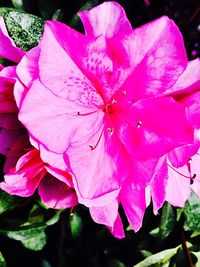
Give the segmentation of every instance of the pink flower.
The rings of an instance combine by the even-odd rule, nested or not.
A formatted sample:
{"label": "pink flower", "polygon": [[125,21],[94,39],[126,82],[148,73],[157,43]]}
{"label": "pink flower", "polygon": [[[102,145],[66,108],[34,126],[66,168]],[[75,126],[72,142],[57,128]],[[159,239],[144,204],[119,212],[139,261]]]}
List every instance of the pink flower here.
{"label": "pink flower", "polygon": [[95,220],[112,228],[118,217],[116,207],[111,224],[105,213],[101,216],[104,206],[108,211],[114,202],[117,208],[116,199],[121,202],[131,225],[138,231],[146,207],[145,192],[145,187],[149,184],[160,157],[175,148],[193,142],[193,130],[185,115],[185,105],[176,101],[172,97],[165,94],[176,82],[186,67],[187,61],[183,40],[177,26],[168,17],[163,17],[133,31],[123,10],[116,2],[107,2],[90,10],[79,13],[85,27],[86,35],[81,34],[65,25],[55,21],[46,22],[43,36],[39,48],[30,51],[22,60],[17,69],[20,80],[30,88],[23,96],[21,100],[19,118],[28,130],[31,138],[36,142],[39,148],[42,144],[44,154],[49,151],[63,156],[67,169],[71,170],[74,185],[79,201],[92,209],[92,215]]}
{"label": "pink flower", "polygon": [[77,204],[77,198],[73,188],[72,180],[70,175],[66,172],[64,173],[51,167],[46,164],[41,160],[39,151],[36,149],[31,149],[31,150],[19,158],[15,167],[8,173],[4,176],[5,181],[0,183],[0,188],[4,190],[8,193],[12,195],[17,195],[22,197],[26,197],[32,195],[35,191],[37,187],[40,196],[43,203],[52,208],[67,208],[72,207]]}

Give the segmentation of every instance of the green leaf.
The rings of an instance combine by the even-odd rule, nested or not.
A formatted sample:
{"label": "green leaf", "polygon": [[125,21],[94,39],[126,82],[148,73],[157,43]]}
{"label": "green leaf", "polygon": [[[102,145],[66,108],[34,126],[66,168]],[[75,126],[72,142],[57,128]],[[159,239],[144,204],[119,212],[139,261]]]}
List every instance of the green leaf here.
{"label": "green leaf", "polygon": [[59,221],[61,213],[63,212],[63,210],[60,210],[56,211],[55,215],[45,223],[47,225],[45,226],[49,226],[53,225]]}
{"label": "green leaf", "polygon": [[160,237],[160,233],[159,230],[160,232],[159,227],[156,228],[150,231],[150,235],[154,237]]}
{"label": "green leaf", "polygon": [[6,263],[4,258],[1,252],[0,253],[0,267],[6,267]]}
{"label": "green leaf", "polygon": [[175,226],[176,221],[176,217],[174,211],[172,207],[169,203],[166,202],[163,207],[162,210],[161,219],[159,229],[159,233],[161,238],[165,238],[166,237],[171,233]]}
{"label": "green leaf", "polygon": [[200,232],[195,231],[195,232],[192,233],[191,238],[192,238],[196,237],[200,235]]}
{"label": "green leaf", "polygon": [[42,267],[51,267],[51,266],[48,261],[47,261],[43,259],[41,265],[42,263]]}
{"label": "green leaf", "polygon": [[75,211],[71,217],[70,216],[70,221],[69,223],[71,231],[72,236],[73,238],[77,238],[79,235],[80,237],[80,235],[82,231],[82,220],[78,214]]}
{"label": "green leaf", "polygon": [[178,247],[170,249],[165,250],[155,254],[151,256],[150,256],[144,260],[133,266],[136,267],[150,267],[148,266],[154,267],[152,266],[161,267],[168,266],[169,264],[170,259],[175,255],[180,247],[179,245]]}
{"label": "green leaf", "polygon": [[12,0],[12,3],[15,8],[22,10],[24,10],[24,1],[22,0]]}
{"label": "green leaf", "polygon": [[25,51],[27,51],[36,46],[39,42],[43,31],[44,21],[40,18],[36,16],[19,11],[14,9],[8,8],[0,8],[0,15],[3,16],[9,34],[14,41],[16,45]]}
{"label": "green leaf", "polygon": [[197,259],[197,261],[195,265],[195,267],[200,267],[200,252],[190,252],[195,255]]}
{"label": "green leaf", "polygon": [[61,9],[57,9],[53,14],[52,19],[54,20],[63,21],[64,15],[64,13]]}
{"label": "green leaf", "polygon": [[[70,23],[70,27],[71,27],[78,30],[82,28],[82,23],[78,15],[75,15],[72,19]],[[89,0],[91,1],[87,1],[78,12],[86,10],[89,10],[95,6],[99,4],[99,0]]]}
{"label": "green leaf", "polygon": [[16,202],[16,197],[8,195],[8,194],[1,190],[0,191],[0,214],[1,214],[8,210],[9,208],[13,208],[15,206]]}
{"label": "green leaf", "polygon": [[185,230],[189,230],[196,231],[196,232],[200,231],[200,201],[198,196],[193,192],[192,192],[189,199],[187,201],[184,208],[184,212],[186,217],[186,222],[185,220],[184,228]]}
{"label": "green leaf", "polygon": [[12,231],[7,231],[6,235],[10,238],[19,241],[21,241],[24,246],[29,249],[37,251],[43,249],[46,243],[46,236],[45,231],[44,233],[45,227],[43,226],[41,227],[37,227],[20,230]]}
{"label": "green leaf", "polygon": [[142,257],[146,258],[152,255],[153,254],[149,251],[145,250],[140,250],[140,253],[144,256]]}
{"label": "green leaf", "polygon": [[44,231],[39,232],[41,233],[37,233],[37,235],[31,238],[29,238],[25,240],[22,241],[22,244],[27,248],[31,250],[38,251],[43,249],[46,244],[47,239],[46,235]]}
{"label": "green leaf", "polygon": [[43,249],[46,244],[47,236],[46,238],[45,230],[47,227],[52,225],[58,222],[62,210],[56,211],[54,215],[48,220],[44,222],[44,215],[41,215],[42,211],[43,211],[40,206],[34,205],[31,210],[28,221],[24,223],[16,230],[0,230],[0,233],[4,234],[8,237],[15,240],[20,241],[27,248],[36,251]]}

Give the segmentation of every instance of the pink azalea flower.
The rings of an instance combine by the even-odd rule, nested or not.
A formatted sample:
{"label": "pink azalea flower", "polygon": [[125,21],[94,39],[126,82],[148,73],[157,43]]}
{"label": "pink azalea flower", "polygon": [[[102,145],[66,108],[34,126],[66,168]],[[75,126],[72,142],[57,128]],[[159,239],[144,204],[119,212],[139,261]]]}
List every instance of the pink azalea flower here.
{"label": "pink azalea flower", "polygon": [[105,213],[100,217],[104,206],[109,210],[109,206],[119,198],[130,222],[134,229],[139,229],[146,206],[145,195],[145,188],[149,183],[157,165],[158,158],[175,148],[193,142],[193,129],[187,121],[185,110],[185,105],[176,101],[172,97],[165,94],[176,82],[186,67],[187,61],[183,40],[177,26],[165,16],[133,31],[123,10],[116,2],[107,2],[90,10],[79,13],[85,27],[86,35],[81,34],[65,25],[55,21],[48,21],[45,25],[44,33],[39,47],[27,53],[17,68],[19,79],[30,88],[21,98],[19,118],[28,130],[31,137],[39,146],[44,146],[43,154],[49,151],[63,156],[66,166],[73,174],[73,181],[79,202],[97,210],[91,213],[95,220],[112,228],[118,218],[116,211],[111,224]]}
{"label": "pink azalea flower", "polygon": [[36,149],[32,149],[21,157],[18,159],[16,166],[7,173],[4,177],[5,181],[0,183],[0,188],[4,190],[8,193],[12,195],[17,195],[22,197],[26,197],[32,195],[35,191],[37,187],[40,196],[43,203],[52,208],[67,208],[72,207],[77,204],[77,198],[73,188],[71,187],[73,186],[71,176],[67,172],[63,173],[47,165],[41,160],[39,151]]}

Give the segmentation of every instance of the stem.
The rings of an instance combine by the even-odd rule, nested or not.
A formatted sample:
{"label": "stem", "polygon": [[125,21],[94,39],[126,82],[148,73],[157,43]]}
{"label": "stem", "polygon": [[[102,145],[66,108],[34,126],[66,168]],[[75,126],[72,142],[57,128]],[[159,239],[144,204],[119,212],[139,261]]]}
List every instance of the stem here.
{"label": "stem", "polygon": [[190,267],[194,267],[191,256],[190,252],[187,246],[185,237],[183,229],[182,229],[180,233],[181,234],[182,246],[187,262],[187,266]]}

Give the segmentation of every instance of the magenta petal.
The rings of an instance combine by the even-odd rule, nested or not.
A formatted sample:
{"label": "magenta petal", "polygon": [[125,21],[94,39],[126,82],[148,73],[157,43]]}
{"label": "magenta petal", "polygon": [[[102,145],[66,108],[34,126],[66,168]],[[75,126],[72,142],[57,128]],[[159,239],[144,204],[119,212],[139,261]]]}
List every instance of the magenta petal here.
{"label": "magenta petal", "polygon": [[[79,99],[87,103],[87,94],[85,97],[83,93],[90,94],[90,98],[95,93],[94,97],[99,98],[98,102],[102,102],[101,101],[100,97],[96,94],[96,90],[94,89],[92,84],[86,77],[79,68],[78,65],[82,64],[83,59],[82,51],[88,41],[86,37],[75,31],[71,29],[65,25],[54,21],[55,22],[49,22],[45,24],[45,28],[42,40],[41,41],[41,50],[39,60],[39,73],[41,82],[50,90],[55,94],[62,97],[66,98],[72,101],[79,100]],[[76,49],[75,44],[82,44],[80,48],[80,46]],[[81,50],[81,56],[79,54]],[[73,38],[75,39],[73,43]],[[65,38],[62,36],[65,35]],[[46,67],[48,64],[48,68]]]}
{"label": "magenta petal", "polygon": [[167,157],[171,164],[176,168],[182,167],[183,165],[187,164],[192,156],[195,155],[199,148],[199,144],[197,143],[193,143],[195,144],[190,144],[176,148],[168,153]]}
{"label": "magenta petal", "polygon": [[159,159],[158,163],[155,169],[154,175],[153,175],[151,183],[150,182],[151,188],[151,195],[153,203],[153,208],[154,214],[157,214],[159,209],[161,208],[165,201],[166,191],[166,187],[168,176],[168,170],[167,165],[166,158],[164,155],[163,157]]}
{"label": "magenta petal", "polygon": [[125,237],[125,235],[123,227],[122,221],[119,215],[118,215],[113,226],[114,227],[109,227],[109,226],[107,227],[113,235],[115,237],[121,239]]}
{"label": "magenta petal", "polygon": [[191,162],[191,175],[196,174],[196,176],[192,185],[191,186],[192,190],[196,191],[195,192],[199,197],[200,199],[200,153],[200,149],[199,152],[197,154],[192,157]]}
{"label": "magenta petal", "polygon": [[186,165],[185,165],[182,167],[174,170],[170,167],[168,167],[168,174],[169,176],[166,189],[166,201],[167,201],[171,204],[177,207],[184,207],[185,203],[185,201],[189,198],[191,190],[190,187],[190,179],[188,179],[179,174],[180,173],[187,176],[188,178],[190,175],[190,174]]}
{"label": "magenta petal", "polygon": [[14,88],[14,90],[13,94],[14,92],[15,101],[17,105],[18,108],[20,108],[23,100],[28,90],[28,88],[23,85],[18,79],[15,83]]}
{"label": "magenta petal", "polygon": [[174,85],[168,90],[165,92],[168,94],[186,93],[193,92],[199,89],[200,87],[200,74],[199,76],[200,70],[200,59],[198,58],[196,59],[188,62],[187,68],[185,70]]}
{"label": "magenta petal", "polygon": [[20,123],[17,119],[17,113],[11,113],[5,114],[7,113],[1,113],[0,116],[0,128],[2,128],[8,130],[15,131],[13,130],[18,130],[22,127]]}
{"label": "magenta petal", "polygon": [[[50,151],[58,153],[64,153],[68,147],[72,137],[73,137],[76,132],[76,139],[78,134],[88,135],[88,131],[92,133],[97,126],[98,128],[103,116],[103,112],[96,112],[88,116],[78,116],[77,113],[79,112],[85,114],[89,113],[94,111],[94,109],[79,106],[70,101],[67,101],[66,99],[58,97],[45,88],[39,81],[35,81],[32,86],[29,90],[22,104],[19,114],[19,118],[28,130],[33,137],[49,149]],[[46,132],[48,128],[48,136]]]}
{"label": "magenta petal", "polygon": [[131,226],[134,230],[134,231],[138,231],[142,225],[142,222],[144,214],[146,208],[145,189],[135,188],[134,189],[134,184],[129,181],[128,181],[123,184],[122,189],[120,195],[120,199],[125,212],[128,220]]}
{"label": "magenta petal", "polygon": [[69,168],[66,163],[64,159],[64,155],[62,154],[60,154],[54,153],[48,150],[41,144],[39,145],[40,155],[41,159],[46,163],[48,163],[51,167],[56,168],[62,171],[67,171]]}
{"label": "magenta petal", "polygon": [[[179,101],[182,102],[187,107],[189,120],[194,128],[200,129],[200,100],[199,102],[200,95],[200,91],[197,92],[188,96],[182,97],[184,98]],[[199,88],[200,90],[200,87]]]}
{"label": "magenta petal", "polygon": [[117,217],[118,213],[118,207],[119,205],[117,199],[114,199],[113,201],[105,206],[99,207],[90,207],[90,212],[91,216],[95,222],[101,224],[111,227],[113,227]]}
{"label": "magenta petal", "polygon": [[90,207],[90,212],[91,216],[95,222],[101,224],[105,225],[116,238],[123,238],[124,236],[124,232],[122,222],[120,217],[118,213],[118,207],[119,205],[117,199],[114,199],[112,202],[105,206],[101,207]]}
{"label": "magenta petal", "polygon": [[[187,58],[185,49],[183,39],[179,30],[173,21],[164,16],[145,25],[134,30],[133,33],[123,40],[123,45],[126,49],[127,54],[129,58],[130,64],[133,71],[132,73],[125,83],[125,87],[127,91],[131,90],[132,98],[134,99],[149,96],[153,96],[162,93],[175,83],[186,67],[187,63]],[[132,91],[133,85],[135,89]]]}
{"label": "magenta petal", "polygon": [[17,47],[12,39],[10,38],[5,25],[4,21],[2,17],[0,17],[0,56],[18,63],[21,59],[25,53],[24,51]]}
{"label": "magenta petal", "polygon": [[[186,117],[184,105],[177,103],[170,97],[160,97],[155,98],[149,98],[133,103],[132,107],[129,110],[127,105],[121,108],[120,115],[124,117],[124,122],[121,127],[120,135],[120,139],[127,147],[128,151],[137,157],[143,158],[143,159],[151,157],[159,157],[176,147],[189,143],[192,143],[194,139],[193,129],[188,122]],[[138,128],[138,123],[140,124]],[[124,105],[126,105],[125,101]]]}
{"label": "magenta petal", "polygon": [[83,22],[86,34],[90,36],[96,36],[103,35],[107,37],[108,38],[110,38],[118,34],[122,34],[126,35],[132,29],[130,24],[123,9],[118,3],[114,2],[106,2],[100,5],[99,5],[88,11],[83,11],[78,14]]}
{"label": "magenta petal", "polygon": [[60,209],[68,208],[73,207],[78,204],[77,203],[77,198],[75,192],[72,188],[70,188],[64,183],[59,180],[48,174],[42,180],[38,188],[38,191],[41,199],[44,204],[51,208]]}
{"label": "magenta petal", "polygon": [[20,62],[17,67],[17,74],[20,80],[25,86],[30,87],[33,80],[37,78],[38,76],[38,63],[40,52],[40,46],[36,46],[38,47],[35,47],[26,53]]}
{"label": "magenta petal", "polygon": [[45,167],[47,171],[47,172],[53,176],[57,179],[64,183],[69,187],[72,187],[73,188],[72,176],[66,171],[62,171],[58,169],[54,168],[51,166],[47,166]]}
{"label": "magenta petal", "polygon": [[43,161],[42,163],[39,157],[39,152],[36,150],[31,150],[31,151],[22,156],[18,161],[15,168],[11,170],[10,169],[10,173],[6,174],[4,178],[5,182],[0,183],[0,188],[4,190],[8,193],[12,195],[16,195],[20,196],[25,197],[32,195],[42,179],[46,173],[46,171],[43,167]]}
{"label": "magenta petal", "polygon": [[21,133],[19,130],[11,130],[1,129],[0,132],[0,153],[5,155],[7,151],[14,142],[20,137]]}
{"label": "magenta petal", "polygon": [[[94,206],[98,207],[105,206],[118,196],[120,188],[120,178],[115,161],[107,154],[106,149],[106,144],[103,136],[102,136],[96,148],[93,151],[86,142],[84,146],[84,139],[82,140],[80,139],[83,143],[78,142],[78,140],[68,148],[67,153],[72,171],[74,175],[73,179],[75,188],[78,196],[79,202],[84,204],[89,207]],[[93,142],[97,142],[99,135],[94,135],[93,141],[91,137],[91,144],[96,144]]]}
{"label": "magenta petal", "polygon": [[1,71],[0,73],[0,77],[5,78],[7,81],[12,83],[13,81],[14,83],[17,77],[16,74],[16,66],[7,66],[9,67],[4,67]]}

